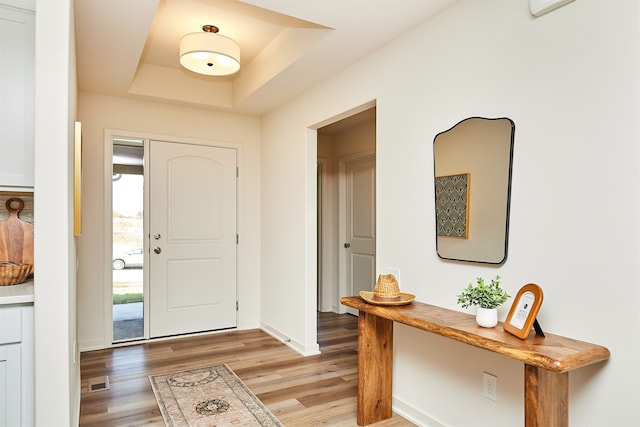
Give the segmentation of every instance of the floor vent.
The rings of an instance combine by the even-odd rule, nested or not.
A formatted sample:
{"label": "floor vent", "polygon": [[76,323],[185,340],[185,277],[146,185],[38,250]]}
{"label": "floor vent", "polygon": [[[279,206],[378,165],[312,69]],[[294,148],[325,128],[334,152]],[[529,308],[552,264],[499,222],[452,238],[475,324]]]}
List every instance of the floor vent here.
{"label": "floor vent", "polygon": [[110,389],[108,377],[106,376],[101,376],[103,377],[99,377],[88,379],[88,388],[89,392],[93,392]]}

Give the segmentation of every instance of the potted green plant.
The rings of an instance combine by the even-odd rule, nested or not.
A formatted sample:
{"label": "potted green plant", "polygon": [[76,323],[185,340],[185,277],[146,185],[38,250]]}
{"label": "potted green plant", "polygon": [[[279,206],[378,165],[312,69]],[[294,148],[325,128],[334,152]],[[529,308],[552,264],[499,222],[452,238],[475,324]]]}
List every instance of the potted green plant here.
{"label": "potted green plant", "polygon": [[457,303],[466,308],[473,306],[478,306],[476,317],[476,321],[480,327],[493,327],[497,325],[498,321],[497,308],[502,304],[507,301],[510,297],[506,291],[500,287],[500,276],[496,276],[496,278],[491,280],[491,284],[486,284],[483,278],[478,277],[475,286],[471,282],[457,297]]}

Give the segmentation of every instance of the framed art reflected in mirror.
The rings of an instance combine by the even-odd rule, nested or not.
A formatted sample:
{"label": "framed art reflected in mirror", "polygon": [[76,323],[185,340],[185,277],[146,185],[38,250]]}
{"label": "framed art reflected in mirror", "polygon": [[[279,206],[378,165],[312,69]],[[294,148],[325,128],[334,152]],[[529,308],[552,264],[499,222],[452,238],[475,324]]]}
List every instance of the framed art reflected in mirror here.
{"label": "framed art reflected in mirror", "polygon": [[467,224],[469,219],[468,214],[470,174],[464,174],[441,176],[435,178],[436,209],[436,232],[437,236],[468,238],[469,229]]}

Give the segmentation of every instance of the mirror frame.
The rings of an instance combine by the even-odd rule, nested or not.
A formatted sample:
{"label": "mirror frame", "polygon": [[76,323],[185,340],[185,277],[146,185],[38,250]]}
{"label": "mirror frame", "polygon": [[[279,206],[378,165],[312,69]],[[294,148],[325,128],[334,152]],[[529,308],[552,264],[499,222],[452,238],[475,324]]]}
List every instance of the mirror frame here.
{"label": "mirror frame", "polygon": [[[434,201],[436,249],[438,257],[445,260],[500,265],[506,261],[508,252],[509,228],[515,125],[511,119],[504,117],[497,118],[469,117],[459,122],[450,128],[437,134],[433,140],[434,184]],[[504,122],[504,128],[498,132],[509,132],[508,139],[503,142],[496,141],[495,147],[487,148],[487,154],[498,149],[502,162],[499,168],[487,164],[486,159],[464,158],[460,167],[442,167],[439,174],[437,151],[437,143],[439,139],[449,143],[456,141],[442,140],[443,137],[452,138],[456,129],[461,133],[467,133],[472,121],[480,122],[486,128],[491,123]],[[460,237],[453,237],[455,233],[448,236],[438,234],[438,178],[449,176],[460,176],[468,174],[468,188],[461,188],[460,199],[467,197],[467,205],[463,205],[466,211],[459,215],[468,217],[463,230],[458,230]],[[489,235],[477,234],[478,223],[473,222],[474,207],[478,207],[484,199],[485,204],[480,205],[482,210],[490,210],[491,215],[485,214],[485,218],[496,218],[489,228],[493,227],[500,236],[504,233],[504,242],[492,240],[488,241]],[[489,178],[483,178],[486,174],[499,171],[499,184],[496,188],[486,185]],[[479,132],[478,144],[489,141],[488,137]],[[459,239],[446,244],[441,244],[441,239]],[[476,142],[466,139],[458,145],[474,144]],[[486,248],[492,252],[486,256],[478,255]],[[494,197],[498,199],[499,207],[489,200]],[[480,187],[486,193],[477,193]],[[483,149],[478,152],[485,154]],[[469,220],[469,210],[472,216]],[[506,177],[506,186],[503,182]],[[508,154],[506,151],[508,143]]]}

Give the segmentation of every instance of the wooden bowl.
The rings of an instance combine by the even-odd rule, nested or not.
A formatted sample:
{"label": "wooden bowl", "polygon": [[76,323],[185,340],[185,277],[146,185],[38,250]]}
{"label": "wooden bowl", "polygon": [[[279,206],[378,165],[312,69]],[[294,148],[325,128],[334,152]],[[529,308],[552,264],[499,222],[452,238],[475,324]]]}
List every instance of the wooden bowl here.
{"label": "wooden bowl", "polygon": [[20,264],[8,261],[0,261],[0,286],[7,286],[20,284],[26,282],[29,277],[33,274],[34,264]]}

